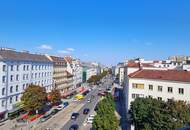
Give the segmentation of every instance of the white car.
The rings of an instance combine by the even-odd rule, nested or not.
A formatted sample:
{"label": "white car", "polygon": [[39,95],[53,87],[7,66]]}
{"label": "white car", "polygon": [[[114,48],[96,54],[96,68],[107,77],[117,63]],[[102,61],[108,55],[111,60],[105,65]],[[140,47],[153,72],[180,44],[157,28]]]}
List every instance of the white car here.
{"label": "white car", "polygon": [[91,101],[91,99],[88,99],[87,102],[90,103]]}
{"label": "white car", "polygon": [[58,105],[60,106],[54,107],[56,108],[54,109],[61,110],[65,107],[62,105]]}
{"label": "white car", "polygon": [[94,118],[96,116],[92,114],[88,116],[91,118]]}
{"label": "white car", "polygon": [[92,124],[94,119],[93,117],[88,117],[87,122],[88,124]]}

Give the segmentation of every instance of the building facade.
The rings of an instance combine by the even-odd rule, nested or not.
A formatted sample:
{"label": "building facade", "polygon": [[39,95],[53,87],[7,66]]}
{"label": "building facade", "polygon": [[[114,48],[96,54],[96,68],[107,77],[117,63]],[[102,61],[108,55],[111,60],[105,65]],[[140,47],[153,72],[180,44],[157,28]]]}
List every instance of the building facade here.
{"label": "building facade", "polygon": [[20,99],[25,89],[31,84],[38,85],[44,87],[45,87],[46,91],[50,91],[52,89],[53,71],[53,63],[44,55],[31,54],[27,52],[17,52],[13,50],[1,49],[0,52],[0,82],[0,107],[1,119],[5,117],[9,111],[14,111],[12,110],[16,109],[16,104],[20,102]]}
{"label": "building facade", "polygon": [[69,82],[73,82],[72,80],[72,76],[70,76],[70,75],[67,71],[67,63],[63,57],[51,56],[47,56],[53,63],[53,81],[54,87],[55,87],[60,90],[60,91],[62,95],[70,89],[70,87],[72,87],[71,83]]}
{"label": "building facade", "polygon": [[190,102],[190,76],[190,72],[181,70],[153,70],[141,69],[137,71],[128,75],[128,83],[125,90],[126,100],[127,98],[126,103],[127,112],[130,108],[130,105],[132,101],[139,97],[150,97],[155,98],[159,100],[163,100],[166,101],[174,99],[175,100],[181,100],[185,101]]}

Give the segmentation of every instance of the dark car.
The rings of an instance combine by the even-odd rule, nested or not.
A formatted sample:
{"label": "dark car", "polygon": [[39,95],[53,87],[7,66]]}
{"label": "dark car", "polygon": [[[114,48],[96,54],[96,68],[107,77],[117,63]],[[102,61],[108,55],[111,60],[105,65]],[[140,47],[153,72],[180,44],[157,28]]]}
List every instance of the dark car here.
{"label": "dark car", "polygon": [[68,106],[69,104],[69,102],[65,102],[63,103],[64,107],[64,108]]}
{"label": "dark car", "polygon": [[85,108],[83,111],[83,114],[87,115],[90,111],[90,109],[89,108]]}
{"label": "dark car", "polygon": [[40,118],[40,122],[44,122],[51,118],[51,114],[45,114],[44,116]]}
{"label": "dark car", "polygon": [[79,114],[80,113],[72,113],[71,118],[72,120],[76,120],[78,118]]}
{"label": "dark car", "polygon": [[60,111],[58,109],[54,109],[51,111],[51,115],[54,115]]}
{"label": "dark car", "polygon": [[69,129],[70,130],[78,130],[79,126],[76,124],[72,125]]}

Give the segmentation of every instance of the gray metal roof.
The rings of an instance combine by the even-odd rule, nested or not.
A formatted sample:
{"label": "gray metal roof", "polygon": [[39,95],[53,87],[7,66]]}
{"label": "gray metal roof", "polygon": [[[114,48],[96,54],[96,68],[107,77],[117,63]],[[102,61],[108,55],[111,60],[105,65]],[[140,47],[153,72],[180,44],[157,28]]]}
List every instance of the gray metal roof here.
{"label": "gray metal roof", "polygon": [[45,55],[33,54],[31,54],[27,52],[18,52],[11,50],[0,50],[0,60],[4,60],[17,61],[26,61],[41,62],[51,62]]}

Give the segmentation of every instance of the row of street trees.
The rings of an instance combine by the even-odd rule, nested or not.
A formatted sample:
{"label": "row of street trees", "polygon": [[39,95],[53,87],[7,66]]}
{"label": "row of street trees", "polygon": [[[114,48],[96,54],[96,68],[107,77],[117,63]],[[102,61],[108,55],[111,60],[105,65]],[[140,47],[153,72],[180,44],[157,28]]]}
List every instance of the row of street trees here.
{"label": "row of street trees", "polygon": [[94,119],[93,126],[96,130],[119,130],[119,123],[115,114],[115,103],[112,95],[110,94],[109,93],[106,97],[97,104],[97,111],[96,109],[97,114]]}
{"label": "row of street trees", "polygon": [[131,112],[133,124],[135,125],[136,130],[172,130],[174,129],[183,127],[189,123],[190,123],[190,105],[183,101],[175,101],[173,100],[166,102],[151,98],[137,98],[131,105]]}
{"label": "row of street trees", "polygon": [[46,92],[45,88],[40,86],[34,85],[29,85],[29,87],[27,87],[22,96],[21,99],[22,102],[25,110],[29,112],[33,112],[33,113],[37,111],[37,110],[41,110],[45,105],[47,102],[51,102],[49,103],[54,104],[61,101],[61,95],[59,91],[55,88],[49,93]]}
{"label": "row of street trees", "polygon": [[108,74],[108,71],[104,71],[99,75],[94,75],[89,78],[87,82],[89,83],[93,83],[96,84],[104,77]]}

